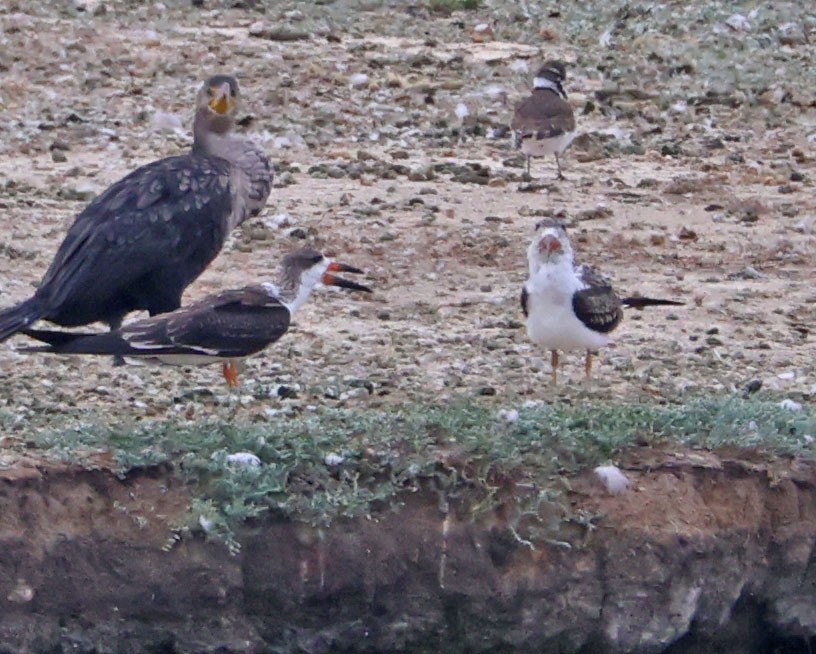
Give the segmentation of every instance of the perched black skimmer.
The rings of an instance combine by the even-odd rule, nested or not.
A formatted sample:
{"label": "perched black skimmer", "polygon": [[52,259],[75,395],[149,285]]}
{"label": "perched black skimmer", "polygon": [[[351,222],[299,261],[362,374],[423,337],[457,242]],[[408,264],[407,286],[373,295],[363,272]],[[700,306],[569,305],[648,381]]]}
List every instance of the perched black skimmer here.
{"label": "perched black skimmer", "polygon": [[534,87],[531,95],[517,105],[510,127],[514,130],[515,146],[527,155],[527,175],[530,176],[530,158],[555,154],[558,170],[558,179],[563,179],[560,164],[559,156],[570,144],[575,136],[575,121],[573,111],[563,87],[566,76],[565,65],[559,61],[549,61],[540,68],[534,79]]}
{"label": "perched black skimmer", "polygon": [[238,385],[238,360],[259,352],[282,337],[288,329],[292,315],[307,299],[318,282],[359,291],[372,292],[367,287],[334,275],[335,272],[362,273],[359,269],[330,260],[319,252],[311,249],[303,249],[289,254],[284,258],[276,281],[213,294],[196,303],[172,312],[132,322],[110,332],[93,334],[24,329],[23,333],[49,345],[19,349],[25,352],[108,355],[139,358],[177,365],[200,365],[223,362],[224,377],[230,387]]}
{"label": "perched black skimmer", "polygon": [[235,77],[219,75],[207,79],[198,94],[193,127],[194,141],[190,153],[166,158],[144,165],[109,187],[77,216],[32,298],[0,312],[0,342],[41,319],[64,326],[79,326],[101,320],[115,330],[129,311],[145,310],[154,315],[178,309],[184,289],[203,272],[221,249],[230,230],[265,207],[273,176],[269,159],[258,145],[233,133],[235,111],[239,93]]}
{"label": "perched black skimmer", "polygon": [[552,384],[557,382],[558,350],[586,349],[585,372],[587,379],[591,376],[592,354],[610,343],[609,335],[622,320],[624,306],[640,309],[655,305],[683,305],[683,302],[642,297],[619,298],[609,281],[588,265],[577,265],[564,223],[555,219],[544,219],[536,225],[536,234],[528,249],[529,277],[522,290],[521,302],[527,325],[528,335],[533,342],[551,350],[552,372]]}

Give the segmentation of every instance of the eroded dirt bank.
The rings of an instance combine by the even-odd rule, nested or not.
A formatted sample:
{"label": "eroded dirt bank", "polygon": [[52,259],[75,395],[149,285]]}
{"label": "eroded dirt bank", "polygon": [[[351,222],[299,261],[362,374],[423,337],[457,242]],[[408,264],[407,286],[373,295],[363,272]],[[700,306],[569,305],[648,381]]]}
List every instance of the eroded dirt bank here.
{"label": "eroded dirt bank", "polygon": [[0,552],[0,652],[426,652],[807,652],[807,640],[816,634],[814,543],[816,536],[816,467],[790,460],[756,464],[745,457],[689,451],[673,454],[642,448],[627,453],[624,468],[633,485],[623,494],[611,496],[587,473],[564,484],[565,490],[531,512],[523,483],[497,491],[504,499],[496,510],[475,512],[469,488],[404,493],[400,507],[384,507],[372,516],[319,529],[282,519],[267,519],[241,533],[242,551],[234,557],[221,545],[191,535],[173,543],[173,528],[183,523],[189,497],[167,469],[155,469],[120,480],[107,471],[25,466],[5,475],[0,486],[1,537]]}

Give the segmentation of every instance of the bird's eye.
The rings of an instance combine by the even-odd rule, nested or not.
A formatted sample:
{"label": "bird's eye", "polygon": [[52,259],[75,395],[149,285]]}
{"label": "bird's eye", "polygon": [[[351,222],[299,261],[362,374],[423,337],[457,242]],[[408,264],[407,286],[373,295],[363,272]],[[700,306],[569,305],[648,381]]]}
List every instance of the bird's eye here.
{"label": "bird's eye", "polygon": [[315,254],[311,259],[312,264],[316,264],[322,261],[324,257],[323,256],[322,254]]}

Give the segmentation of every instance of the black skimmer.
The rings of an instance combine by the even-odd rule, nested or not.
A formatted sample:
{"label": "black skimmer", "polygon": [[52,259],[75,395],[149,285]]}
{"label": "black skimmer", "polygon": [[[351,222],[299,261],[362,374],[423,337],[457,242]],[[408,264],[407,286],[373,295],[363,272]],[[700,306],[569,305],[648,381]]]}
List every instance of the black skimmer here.
{"label": "black skimmer", "polygon": [[184,289],[195,280],[217,255],[230,231],[265,206],[273,178],[270,160],[256,144],[232,133],[239,90],[235,77],[219,75],[207,79],[197,96],[191,153],[165,158],[140,167],[108,188],[77,216],[32,298],[0,312],[0,342],[41,319],[64,326],[79,326],[101,320],[115,330],[129,311],[145,310],[154,315],[178,309]]}
{"label": "black skimmer", "polygon": [[586,349],[585,372],[587,379],[591,377],[592,354],[610,343],[609,335],[622,321],[624,306],[641,309],[647,306],[685,304],[678,301],[637,297],[620,298],[606,278],[586,264],[576,266],[574,254],[564,223],[555,219],[544,219],[537,224],[535,236],[528,249],[529,277],[522,290],[521,302],[526,321],[528,335],[533,342],[551,350],[552,372],[552,384],[557,382],[558,350]]}
{"label": "black skimmer", "polygon": [[282,337],[288,330],[292,315],[307,299],[318,282],[359,291],[372,292],[366,286],[335,276],[335,272],[362,273],[358,268],[332,261],[313,249],[303,249],[289,254],[284,258],[276,281],[213,294],[189,306],[164,314],[135,321],[110,332],[93,334],[24,329],[23,333],[49,345],[19,349],[24,352],[44,352],[62,354],[86,354],[134,357],[177,365],[200,365],[223,362],[223,372],[229,386],[238,386],[238,360],[259,352]]}
{"label": "black skimmer", "polygon": [[534,87],[531,95],[517,105],[511,125],[514,132],[515,146],[527,155],[527,176],[530,177],[530,160],[532,156],[539,157],[555,154],[558,170],[558,179],[563,179],[560,164],[559,156],[570,144],[575,136],[575,121],[572,107],[567,101],[567,96],[563,86],[566,76],[565,64],[559,61],[549,61],[540,68],[534,80]]}

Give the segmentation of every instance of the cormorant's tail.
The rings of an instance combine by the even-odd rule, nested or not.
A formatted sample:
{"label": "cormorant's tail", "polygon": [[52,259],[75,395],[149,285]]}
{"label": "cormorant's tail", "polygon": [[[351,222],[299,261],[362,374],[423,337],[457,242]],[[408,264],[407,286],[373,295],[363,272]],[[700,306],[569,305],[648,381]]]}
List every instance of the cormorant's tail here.
{"label": "cormorant's tail", "polygon": [[649,298],[645,297],[628,297],[621,300],[623,305],[637,309],[642,309],[648,306],[680,306],[686,304],[683,302],[670,300]]}
{"label": "cormorant's tail", "polygon": [[0,342],[4,341],[27,327],[42,318],[44,310],[42,303],[37,297],[33,297],[13,307],[0,311]]}

